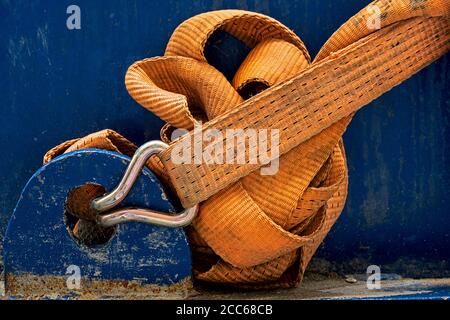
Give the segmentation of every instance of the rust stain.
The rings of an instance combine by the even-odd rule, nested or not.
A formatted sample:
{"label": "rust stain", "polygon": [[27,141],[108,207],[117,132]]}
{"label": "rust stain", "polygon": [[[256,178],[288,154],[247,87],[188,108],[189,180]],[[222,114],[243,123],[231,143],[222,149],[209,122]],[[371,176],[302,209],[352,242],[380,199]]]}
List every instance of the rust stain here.
{"label": "rust stain", "polygon": [[6,288],[8,296],[20,299],[33,300],[49,299],[52,300],[62,299],[81,300],[93,300],[104,299],[113,300],[117,299],[136,300],[143,300],[156,299],[160,300],[177,299],[186,299],[195,294],[192,279],[188,277],[176,284],[168,286],[163,286],[144,284],[138,281],[122,281],[81,279],[81,290],[69,290],[66,284],[66,277],[54,276],[38,276],[30,274],[24,274],[19,276],[15,275],[6,275]]}

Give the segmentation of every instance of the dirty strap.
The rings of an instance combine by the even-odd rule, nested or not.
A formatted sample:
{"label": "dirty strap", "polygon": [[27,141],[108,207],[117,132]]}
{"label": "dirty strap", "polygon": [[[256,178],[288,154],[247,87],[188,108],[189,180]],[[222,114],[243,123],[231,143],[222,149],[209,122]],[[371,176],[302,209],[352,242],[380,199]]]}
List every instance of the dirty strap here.
{"label": "dirty strap", "polygon": [[[328,127],[353,113],[447,52],[449,47],[449,26],[447,18],[419,18],[404,19],[350,45],[326,58],[321,53],[315,63],[295,77],[266,90],[260,95],[237,106],[220,106],[231,110],[213,119],[203,127],[203,132],[213,128],[218,130],[251,128],[258,129],[280,129],[280,154],[284,154]],[[255,164],[196,164],[193,153],[190,163],[182,165],[172,162],[173,149],[178,146],[175,144],[161,155],[161,159],[184,206],[190,207],[207,199],[218,192],[261,166],[262,160]],[[140,101],[141,95],[135,91],[134,73],[143,67],[141,62],[132,67],[128,74],[127,83],[131,94]],[[183,25],[175,32],[174,37],[186,37],[191,40],[197,21],[187,21],[187,31],[183,31]],[[224,147],[217,156],[224,159],[227,151]],[[170,55],[179,53],[169,44]],[[249,146],[248,153],[252,152],[258,146]],[[193,133],[183,139],[193,140]],[[362,18],[360,23],[363,27],[366,19]],[[223,140],[213,142],[225,145]],[[211,147],[206,142],[202,148]],[[341,29],[340,33],[344,35],[346,30]],[[328,49],[326,44],[322,52]],[[208,19],[209,14],[203,18]]]}
{"label": "dirty strap", "polygon": [[[201,202],[199,215],[188,232],[194,255],[194,273],[197,279],[246,287],[270,287],[293,286],[299,284],[310,259],[342,211],[346,200],[348,175],[342,137],[355,112],[446,53],[450,48],[450,3],[446,0],[382,0],[374,2],[353,17],[334,33],[321,50],[313,63],[301,39],[278,21],[260,14],[236,10],[210,12],[191,18],[178,27],[169,42],[165,56],[140,61],[131,66],[126,75],[126,86],[132,98],[168,123],[161,132],[165,142],[176,127],[192,131],[172,144],[169,149],[149,161],[148,166],[176,192],[185,208]],[[200,121],[204,122],[201,133],[214,129],[224,131],[228,129],[277,129],[279,133],[279,172],[271,176],[262,176],[257,170],[263,163],[224,164],[196,163],[194,153],[189,163],[181,164],[174,161],[173,156],[179,146],[195,139],[193,129]],[[231,83],[216,69],[208,64],[204,55],[204,47],[211,34],[218,29],[228,32],[253,49],[240,67]],[[49,151],[45,158],[47,162],[61,153],[94,146],[131,155],[137,147],[114,131],[106,130],[81,139],[69,141]],[[217,157],[225,157],[227,151],[221,138],[203,144],[202,149],[214,149]],[[261,93],[245,101],[248,92]],[[247,145],[246,152],[250,154],[255,146]]]}

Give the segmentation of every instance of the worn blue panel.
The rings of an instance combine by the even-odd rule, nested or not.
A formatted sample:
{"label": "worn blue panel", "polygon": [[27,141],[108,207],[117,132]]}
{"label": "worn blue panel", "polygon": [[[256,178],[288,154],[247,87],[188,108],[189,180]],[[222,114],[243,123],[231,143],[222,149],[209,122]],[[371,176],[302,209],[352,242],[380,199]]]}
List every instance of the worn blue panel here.
{"label": "worn blue panel", "polygon": [[[448,300],[450,293],[450,287],[446,286],[423,286],[425,287],[413,288],[404,288],[406,287],[392,289],[389,295],[380,295],[361,297],[353,297],[330,299],[322,299],[325,300],[369,300],[373,301],[380,300],[403,300],[407,301],[426,300],[430,300],[439,301]],[[409,289],[409,294],[404,293]]]}
{"label": "worn blue panel", "polygon": [[[82,30],[69,32],[66,27],[66,9],[73,1],[50,1],[0,0],[0,81],[1,131],[0,148],[7,151],[0,155],[2,183],[0,187],[0,236],[4,229],[22,187],[37,168],[45,151],[61,141],[108,127],[114,129],[139,144],[157,137],[161,122],[140,107],[127,95],[123,82],[126,69],[134,60],[162,54],[171,33],[179,23],[195,14],[213,9],[238,8],[262,12],[280,20],[300,35],[313,56],[333,32],[352,15],[368,4],[370,0],[284,0],[178,1],[172,0],[150,1],[144,0],[76,1],[82,12]],[[327,239],[318,256],[332,262],[333,267],[355,269],[359,272],[369,263],[393,266],[402,272],[410,272],[408,260],[417,266],[413,271],[424,275],[427,268],[440,275],[449,271],[450,247],[450,218],[445,203],[449,200],[450,154],[449,62],[447,56],[359,112],[345,136],[350,165],[350,198],[342,218]],[[207,55],[214,64],[241,60],[244,54],[238,50],[224,52],[217,41]],[[232,73],[233,67],[227,65],[223,72]]]}
{"label": "worn blue panel", "polygon": [[[173,229],[138,223],[129,223],[118,225],[112,237],[106,244],[87,246],[76,241],[70,233],[64,219],[67,196],[70,191],[87,183],[95,183],[101,185],[110,191],[118,184],[129,162],[129,158],[118,154],[99,150],[83,150],[64,155],[54,160],[36,172],[25,187],[7,229],[4,246],[6,274],[64,277],[69,266],[74,265],[79,266],[82,276],[90,280],[139,281],[144,284],[171,285],[180,283],[191,276],[191,254],[185,234],[182,228]],[[144,169],[129,195],[121,205],[148,208],[164,212],[176,212],[167,199],[161,184],[148,169]]]}
{"label": "worn blue panel", "polygon": [[[394,271],[414,276],[450,276],[450,219],[448,202],[450,198],[450,84],[449,59],[448,55],[402,85],[388,93],[358,113],[345,135],[350,173],[349,198],[343,216],[326,241],[323,252],[326,257],[335,261],[337,265],[342,263],[353,264],[359,268],[361,264],[377,264],[385,267],[386,272]],[[352,269],[359,272],[364,269]]]}

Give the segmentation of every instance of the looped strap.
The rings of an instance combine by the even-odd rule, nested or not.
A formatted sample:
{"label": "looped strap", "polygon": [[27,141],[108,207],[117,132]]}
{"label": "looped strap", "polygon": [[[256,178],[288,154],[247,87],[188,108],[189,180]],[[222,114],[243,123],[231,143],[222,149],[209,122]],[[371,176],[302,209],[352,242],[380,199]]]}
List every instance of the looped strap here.
{"label": "looped strap", "polygon": [[[447,52],[450,47],[449,2],[444,0],[379,0],[370,5],[379,7],[381,30],[371,30],[366,22],[373,13],[366,8],[350,19],[328,40],[312,64],[308,53],[299,37],[279,22],[261,14],[236,10],[215,11],[195,16],[179,26],[171,37],[164,56],[135,62],[128,70],[125,82],[130,95],[140,104],[167,122],[162,133],[165,138],[171,127],[192,131],[172,144],[169,149],[147,164],[177,193],[185,208],[201,202],[200,214],[188,232],[194,255],[194,272],[197,279],[246,287],[274,287],[298,285],[312,256],[341,213],[347,196],[348,175],[342,136],[356,111]],[[280,159],[278,174],[263,177],[257,170],[262,163],[228,164],[176,164],[171,157],[179,144],[193,139],[195,125],[204,121],[203,134],[209,129],[277,129],[280,133]],[[229,32],[252,49],[230,83],[217,69],[208,64],[204,55],[204,47],[211,34],[219,29]],[[101,137],[100,148],[106,139],[113,144],[118,141],[117,152],[128,152],[133,149],[108,131],[94,134],[94,138]],[[47,160],[66,150],[90,145],[85,139],[66,143],[46,156]],[[244,101],[249,91],[260,94]],[[217,151],[225,154],[225,149]]]}

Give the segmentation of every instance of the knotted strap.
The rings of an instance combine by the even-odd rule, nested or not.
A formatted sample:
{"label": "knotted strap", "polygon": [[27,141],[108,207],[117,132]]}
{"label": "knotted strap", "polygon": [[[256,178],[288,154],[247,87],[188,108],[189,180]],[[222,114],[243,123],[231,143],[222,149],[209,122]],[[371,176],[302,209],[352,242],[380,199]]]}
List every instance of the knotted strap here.
{"label": "knotted strap", "polygon": [[[256,171],[262,164],[196,164],[192,155],[192,164],[177,164],[172,159],[173,152],[182,143],[194,140],[193,132],[179,139],[149,165],[159,176],[168,181],[186,207],[202,202],[199,216],[189,230],[190,241],[194,252],[194,272],[197,279],[243,286],[275,287],[298,285],[313,254],[342,211],[347,195],[347,170],[342,136],[356,111],[447,52],[450,47],[449,2],[442,0],[405,1],[380,0],[373,3],[380,11],[381,30],[371,30],[366,22],[374,12],[366,8],[345,23],[326,43],[312,64],[302,41],[281,23],[264,15],[236,10],[210,12],[191,18],[178,27],[168,44],[165,56],[140,61],[131,66],[126,75],[126,87],[135,100],[167,122],[162,134],[166,138],[169,127],[191,129],[200,121],[209,120],[203,127],[203,133],[210,129],[278,129],[280,133],[280,170],[275,176],[262,176]],[[229,32],[253,49],[237,72],[231,83],[218,71],[206,62],[204,47],[210,35],[219,29]],[[86,139],[70,142],[48,155],[47,160],[69,148],[82,147]],[[263,92],[245,101],[247,92]],[[203,148],[213,147],[222,141],[215,140]],[[119,152],[124,146],[122,137],[116,147]],[[214,148],[220,154],[225,155],[226,149]],[[93,136],[103,136],[103,131]]]}

